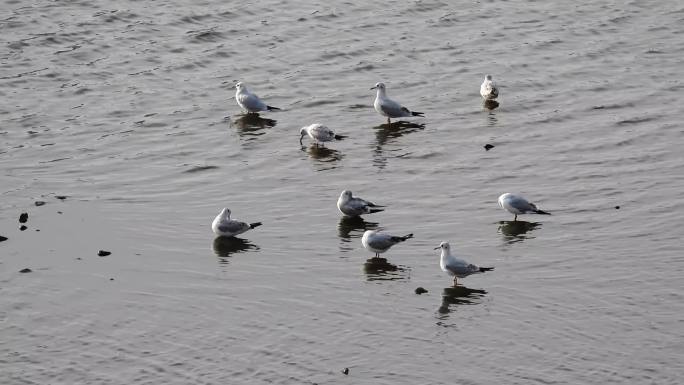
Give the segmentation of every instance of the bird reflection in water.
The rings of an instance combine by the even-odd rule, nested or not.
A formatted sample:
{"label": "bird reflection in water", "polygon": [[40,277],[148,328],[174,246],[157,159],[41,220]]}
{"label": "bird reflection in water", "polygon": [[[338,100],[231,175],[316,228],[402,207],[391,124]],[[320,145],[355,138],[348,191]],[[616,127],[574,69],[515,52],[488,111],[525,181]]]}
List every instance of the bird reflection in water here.
{"label": "bird reflection in water", "polygon": [[347,252],[355,249],[350,244],[353,238],[361,238],[363,234],[366,230],[374,230],[378,228],[378,223],[365,221],[362,217],[358,216],[351,217],[346,215],[341,217],[338,226],[338,235],[341,241],[340,250],[343,252]]}
{"label": "bird reflection in water", "polygon": [[499,102],[498,102],[495,100],[485,100],[483,103],[483,107],[488,110],[491,111],[499,107]]}
{"label": "bird reflection in water", "polygon": [[230,258],[233,254],[236,254],[251,250],[259,250],[260,248],[256,245],[250,242],[249,240],[237,237],[227,237],[219,236],[214,239],[213,246],[214,253],[219,257],[219,262],[226,265],[229,261],[225,258]]}
{"label": "bird reflection in water", "polygon": [[468,288],[457,284],[456,286],[444,288],[442,295],[442,303],[437,312],[444,315],[449,313],[453,310],[450,305],[473,305],[481,303],[481,299],[488,293],[485,290]]}
{"label": "bird reflection in water", "polygon": [[270,128],[276,125],[277,121],[269,118],[263,118],[257,113],[248,113],[241,115],[236,119],[230,122],[231,126],[236,126],[238,135],[242,137],[257,137],[264,134],[263,130],[266,128]]}
{"label": "bird reflection in water", "polygon": [[311,158],[316,160],[320,162],[329,163],[336,162],[342,159],[344,157],[340,151],[323,146],[313,143],[309,147],[303,146],[301,147],[302,151],[307,153]]}
{"label": "bird reflection in water", "polygon": [[[400,153],[394,156],[387,155],[383,147],[394,140],[399,138],[404,135],[424,129],[426,124],[422,123],[416,123],[405,121],[397,121],[389,124],[384,124],[374,127],[376,134],[376,146],[374,152],[374,157],[373,164],[382,169],[386,166],[388,158],[393,157],[399,157],[405,155],[405,153]],[[389,151],[398,152],[402,152],[401,148]]]}
{"label": "bird reflection in water", "polygon": [[519,220],[517,221],[501,221],[499,222],[498,232],[502,234],[505,242],[511,244],[523,241],[524,239],[533,238],[526,234],[540,227],[542,223],[534,222],[528,222]]}
{"label": "bird reflection in water", "polygon": [[391,263],[385,258],[379,257],[374,257],[369,259],[368,259],[364,265],[364,270],[368,281],[396,280],[405,279],[409,269],[403,266],[399,266]]}

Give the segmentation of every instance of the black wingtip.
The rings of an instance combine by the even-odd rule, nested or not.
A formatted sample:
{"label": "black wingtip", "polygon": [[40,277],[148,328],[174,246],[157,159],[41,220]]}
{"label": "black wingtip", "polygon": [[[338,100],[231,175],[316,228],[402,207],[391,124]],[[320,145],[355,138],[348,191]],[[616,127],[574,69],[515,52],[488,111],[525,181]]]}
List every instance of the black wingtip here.
{"label": "black wingtip", "polygon": [[280,110],[282,109],[275,107],[271,106],[267,106],[267,110],[269,111]]}
{"label": "black wingtip", "polygon": [[405,241],[407,239],[413,238],[413,233],[410,233],[403,237]]}
{"label": "black wingtip", "polygon": [[543,211],[544,210],[536,210],[535,213],[545,215],[551,215],[551,213]]}
{"label": "black wingtip", "polygon": [[383,208],[379,208],[375,207],[376,208],[371,208],[369,211],[369,213],[375,213],[384,211],[384,209]]}
{"label": "black wingtip", "polygon": [[494,267],[480,267],[480,272],[484,272],[494,270]]}
{"label": "black wingtip", "polygon": [[335,134],[334,136],[335,140],[341,140],[346,138],[346,136],[342,135]]}
{"label": "black wingtip", "polygon": [[257,227],[262,225],[262,223],[260,222],[254,222],[256,223],[251,223],[250,225],[250,229],[253,229]]}
{"label": "black wingtip", "polygon": [[421,112],[412,111],[412,116],[417,116],[422,117],[425,115],[423,114],[425,113]]}

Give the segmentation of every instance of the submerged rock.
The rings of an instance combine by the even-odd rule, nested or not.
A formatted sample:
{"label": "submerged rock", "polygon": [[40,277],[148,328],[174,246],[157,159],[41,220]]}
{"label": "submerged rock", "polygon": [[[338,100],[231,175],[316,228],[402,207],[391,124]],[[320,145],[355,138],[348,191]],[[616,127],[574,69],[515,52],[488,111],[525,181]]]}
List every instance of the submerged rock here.
{"label": "submerged rock", "polygon": [[68,198],[68,196],[64,195],[55,195],[55,198],[60,200],[64,200]]}
{"label": "submerged rock", "polygon": [[19,271],[21,273],[29,273],[33,271],[29,268],[25,268]]}
{"label": "submerged rock", "polygon": [[27,226],[23,225],[21,226],[20,227],[20,231],[25,231],[27,228]]}
{"label": "submerged rock", "polygon": [[36,201],[34,202],[35,206],[41,206],[46,204],[46,202],[42,201]]}
{"label": "submerged rock", "polygon": [[19,219],[19,223],[26,223],[28,219],[28,213],[24,212],[25,213],[21,213]]}
{"label": "submerged rock", "polygon": [[8,238],[3,236],[0,236],[0,242],[6,241]]}
{"label": "submerged rock", "polygon": [[98,252],[98,256],[103,257],[107,256],[111,254],[111,252],[103,250],[99,250]]}
{"label": "submerged rock", "polygon": [[488,151],[496,146],[490,144],[486,144],[484,147],[486,151]]}
{"label": "submerged rock", "polygon": [[427,290],[426,289],[422,287],[419,287],[415,289],[415,293],[419,295],[422,294],[426,293],[429,291]]}
{"label": "submerged rock", "polygon": [[349,373],[349,368],[344,368],[342,371],[343,374],[348,375]]}

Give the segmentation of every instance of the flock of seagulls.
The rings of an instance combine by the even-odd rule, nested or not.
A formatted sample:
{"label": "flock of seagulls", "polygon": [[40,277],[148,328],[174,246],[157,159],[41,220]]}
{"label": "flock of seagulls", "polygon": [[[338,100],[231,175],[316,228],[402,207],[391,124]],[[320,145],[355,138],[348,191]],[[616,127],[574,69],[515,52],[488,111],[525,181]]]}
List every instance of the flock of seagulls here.
{"label": "flock of seagulls", "polygon": [[[440,249],[440,266],[443,271],[454,278],[454,286],[458,285],[456,279],[493,270],[493,267],[481,267],[453,255],[449,242],[441,242],[434,250]],[[385,83],[380,82],[370,89],[376,91],[376,97],[373,104],[376,111],[387,119],[389,125],[392,118],[413,117],[423,117],[424,113],[410,110],[387,96]],[[379,205],[359,197],[354,197],[351,191],[343,190],[337,201],[337,208],[344,216],[353,217],[385,211],[385,206]],[[374,230],[366,230],[361,238],[361,242],[364,248],[375,254],[375,258],[397,244],[413,238],[413,234],[400,236]],[[212,222],[212,230],[218,237],[233,237],[260,226],[261,222],[248,223],[231,219],[231,211],[225,207]],[[509,193],[505,193],[498,197],[498,206],[514,215],[513,221],[517,221],[518,214],[537,214],[550,215],[550,213],[542,210],[521,196]],[[241,81],[235,85],[236,91],[235,100],[245,113],[279,110],[279,108],[268,105],[246,87]],[[316,123],[300,128],[300,145],[305,136],[309,137],[316,145],[344,138],[323,125]],[[499,91],[492,79],[492,75],[486,75],[480,89],[480,93],[485,102],[492,101],[498,97]]]}

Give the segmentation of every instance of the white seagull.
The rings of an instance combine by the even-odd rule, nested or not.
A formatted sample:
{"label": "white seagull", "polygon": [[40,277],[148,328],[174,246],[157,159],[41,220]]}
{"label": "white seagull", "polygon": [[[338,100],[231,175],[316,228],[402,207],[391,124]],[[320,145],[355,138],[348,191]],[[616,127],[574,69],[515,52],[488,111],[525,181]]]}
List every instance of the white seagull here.
{"label": "white seagull", "polygon": [[308,126],[302,127],[300,130],[300,144],[302,144],[302,140],[304,136],[308,135],[316,144],[321,143],[328,142],[334,140],[340,140],[345,137],[341,135],[336,135],[333,130],[321,124],[316,123]]}
{"label": "white seagull", "polygon": [[515,215],[514,220],[515,222],[517,220],[517,216],[521,214],[534,213],[538,214],[551,215],[549,212],[546,212],[537,208],[535,204],[529,202],[524,198],[520,196],[509,193],[503,193],[498,199],[498,204],[504,209]]}
{"label": "white seagull", "polygon": [[256,113],[260,111],[267,111],[280,110],[280,108],[270,106],[265,103],[255,94],[250,92],[245,84],[239,82],[235,84],[236,89],[236,93],[235,98],[238,104],[245,112],[250,113]]}
{"label": "white seagull", "polygon": [[498,98],[498,89],[492,79],[492,75],[487,74],[481,86],[480,91],[481,96],[486,100],[492,100]]}
{"label": "white seagull", "polygon": [[261,225],[261,222],[250,223],[250,224],[243,222],[230,219],[231,212],[228,208],[224,208],[212,223],[212,229],[215,234],[219,236],[229,237],[233,237]]}
{"label": "white seagull", "polygon": [[368,230],[364,232],[361,242],[363,246],[368,250],[375,253],[375,257],[379,257],[379,254],[385,252],[394,245],[413,237],[413,234],[409,234],[404,236],[395,236],[373,230]]}
{"label": "white seagull", "polygon": [[370,89],[377,89],[376,98],[374,102],[374,109],[380,114],[387,117],[388,123],[390,125],[390,118],[408,117],[415,116],[423,116],[422,112],[411,111],[405,107],[387,97],[385,84],[380,82]]}
{"label": "white seagull", "polygon": [[464,260],[453,256],[448,242],[441,242],[439,246],[434,249],[441,249],[440,264],[441,269],[449,275],[454,277],[454,285],[457,285],[457,278],[464,278],[472,274],[477,274],[493,270],[493,267],[479,267]]}
{"label": "white seagull", "polygon": [[348,190],[343,190],[340,195],[337,202],[337,206],[340,212],[348,216],[359,216],[363,214],[368,214],[383,211],[383,206],[372,203],[361,198],[352,196],[352,192]]}

